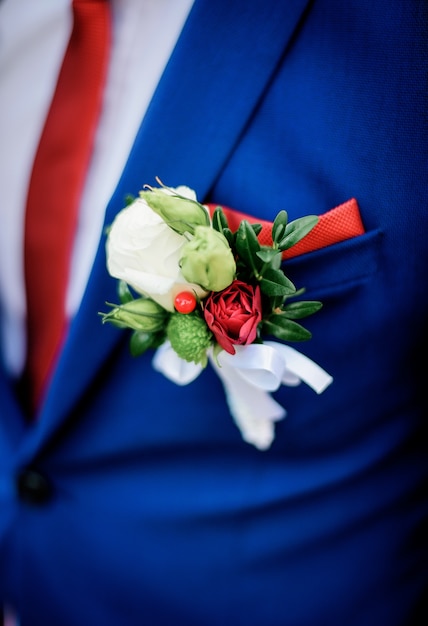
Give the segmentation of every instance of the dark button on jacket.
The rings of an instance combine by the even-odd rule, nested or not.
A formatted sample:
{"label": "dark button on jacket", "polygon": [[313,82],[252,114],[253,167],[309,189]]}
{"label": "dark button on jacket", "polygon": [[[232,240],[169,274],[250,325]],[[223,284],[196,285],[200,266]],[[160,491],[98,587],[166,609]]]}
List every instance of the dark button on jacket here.
{"label": "dark button on jacket", "polygon": [[17,489],[20,499],[31,504],[42,504],[48,501],[52,495],[52,486],[46,477],[38,471],[30,468],[19,471],[17,478]]}

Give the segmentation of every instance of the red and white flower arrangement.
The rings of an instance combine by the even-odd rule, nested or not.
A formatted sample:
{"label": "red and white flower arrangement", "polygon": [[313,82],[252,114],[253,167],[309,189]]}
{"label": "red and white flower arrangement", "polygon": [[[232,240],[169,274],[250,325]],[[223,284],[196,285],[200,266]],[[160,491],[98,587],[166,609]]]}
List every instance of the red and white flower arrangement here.
{"label": "red and white flower arrangement", "polygon": [[[286,211],[280,211],[272,224],[272,246],[261,245],[257,237],[262,227],[242,219],[237,230],[232,232],[222,207],[216,207],[211,217],[207,207],[198,202],[194,190],[184,186],[169,188],[157,180],[159,187],[146,187],[116,217],[107,232],[107,270],[117,280],[120,304],[109,304],[110,311],[102,314],[102,320],[131,330],[130,351],[135,357],[150,349],[156,349],[152,365],[175,383],[183,385],[192,382],[210,362],[222,381],[230,411],[245,440],[263,450],[270,446],[274,438],[274,423],[285,416],[286,410],[269,395],[282,384],[297,385],[302,379],[319,394],[332,382],[332,378],[314,362],[284,343],[310,339],[311,335],[297,320],[319,311],[321,302],[296,300],[305,290],[298,290],[282,270],[282,253],[303,238],[317,224],[318,216],[308,216],[289,222]],[[278,338],[280,342],[267,340],[269,336]]]}

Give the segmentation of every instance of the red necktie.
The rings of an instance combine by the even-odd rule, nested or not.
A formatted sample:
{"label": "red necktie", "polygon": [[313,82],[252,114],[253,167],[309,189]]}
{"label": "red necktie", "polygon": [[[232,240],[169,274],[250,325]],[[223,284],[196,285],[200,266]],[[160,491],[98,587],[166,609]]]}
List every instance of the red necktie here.
{"label": "red necktie", "polygon": [[104,0],[73,0],[73,28],[33,165],[27,200],[25,232],[25,275],[27,299],[27,356],[26,377],[29,388],[31,406],[34,411],[40,402],[66,331],[65,298],[68,283],[70,259],[77,221],[77,211],[87,168],[90,159],[95,131],[101,107],[103,88],[107,69],[110,38],[110,19],[108,2]]}

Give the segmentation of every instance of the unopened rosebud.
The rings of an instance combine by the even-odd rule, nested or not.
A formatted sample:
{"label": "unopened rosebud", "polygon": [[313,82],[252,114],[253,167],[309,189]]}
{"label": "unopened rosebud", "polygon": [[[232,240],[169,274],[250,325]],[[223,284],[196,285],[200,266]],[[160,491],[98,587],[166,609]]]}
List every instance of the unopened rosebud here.
{"label": "unopened rosebud", "polygon": [[103,322],[109,322],[121,327],[129,328],[150,333],[154,333],[159,331],[164,327],[167,313],[161,306],[152,300],[147,298],[139,298],[130,301],[125,304],[114,307],[109,313],[103,315]]}
{"label": "unopened rosebud", "polygon": [[150,188],[150,191],[140,191],[140,197],[147,203],[151,209],[161,217],[168,226],[178,233],[182,234],[186,232],[193,234],[196,226],[200,225],[207,226],[210,222],[209,214],[207,210],[204,206],[197,202],[194,191],[186,187],[179,187],[175,189],[161,187],[163,188]]}
{"label": "unopened rosebud", "polygon": [[207,226],[198,226],[192,239],[183,246],[180,264],[182,273],[187,281],[198,284],[207,291],[221,291],[230,285],[234,279],[236,270],[236,263],[231,249],[223,234]]}

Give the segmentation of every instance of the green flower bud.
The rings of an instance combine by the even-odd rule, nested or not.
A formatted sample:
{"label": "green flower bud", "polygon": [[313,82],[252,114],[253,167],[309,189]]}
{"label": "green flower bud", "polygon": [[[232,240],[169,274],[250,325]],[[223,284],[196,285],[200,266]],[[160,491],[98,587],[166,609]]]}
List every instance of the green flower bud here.
{"label": "green flower bud", "polygon": [[[188,188],[184,187],[178,187],[177,189],[165,188],[150,188],[150,191],[141,191],[140,196],[148,205],[152,210],[160,216],[169,227],[180,234],[187,232],[193,234],[195,226],[200,225],[208,226],[210,222],[209,214],[206,208],[191,197],[186,196],[194,196],[194,192]],[[182,190],[183,195],[179,193]]]}
{"label": "green flower bud", "polygon": [[197,284],[207,291],[221,291],[230,285],[234,279],[236,271],[236,263],[231,248],[223,234],[207,226],[198,226],[192,239],[183,246],[180,262],[182,274],[187,281]]}
{"label": "green flower bud", "polygon": [[139,298],[130,301],[122,305],[116,306],[108,313],[103,315],[103,322],[110,322],[117,326],[124,328],[128,328],[149,333],[154,333],[159,331],[164,327],[166,316],[169,314],[161,306],[152,300],[147,298]]}
{"label": "green flower bud", "polygon": [[167,335],[172,347],[179,357],[188,362],[200,363],[205,368],[208,361],[207,352],[212,340],[212,335],[207,326],[204,319],[197,313],[189,314],[174,313],[170,317],[167,327]]}

